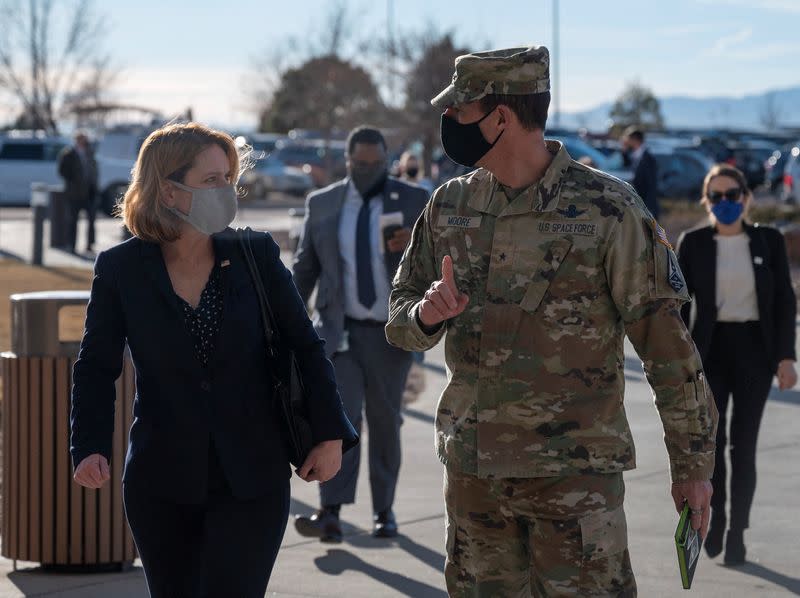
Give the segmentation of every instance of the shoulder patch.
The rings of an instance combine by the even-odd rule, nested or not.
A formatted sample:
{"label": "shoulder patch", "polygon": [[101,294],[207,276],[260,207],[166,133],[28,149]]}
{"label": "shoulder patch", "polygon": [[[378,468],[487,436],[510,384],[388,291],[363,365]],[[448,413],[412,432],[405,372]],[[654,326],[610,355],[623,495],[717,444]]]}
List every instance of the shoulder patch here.
{"label": "shoulder patch", "polygon": [[673,253],[669,252],[669,256],[668,281],[673,290],[677,293],[683,291],[685,284],[682,274],[675,260]]}

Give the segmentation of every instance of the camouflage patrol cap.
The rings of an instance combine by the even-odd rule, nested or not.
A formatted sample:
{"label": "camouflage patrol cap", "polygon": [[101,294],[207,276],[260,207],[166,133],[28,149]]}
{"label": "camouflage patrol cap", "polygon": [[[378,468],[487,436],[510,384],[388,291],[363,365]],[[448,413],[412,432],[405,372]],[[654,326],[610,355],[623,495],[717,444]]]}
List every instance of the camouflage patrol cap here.
{"label": "camouflage patrol cap", "polygon": [[449,86],[430,101],[433,106],[439,108],[472,102],[491,94],[526,95],[550,91],[549,68],[549,52],[545,46],[532,46],[488,51],[463,55],[456,58],[454,75]]}

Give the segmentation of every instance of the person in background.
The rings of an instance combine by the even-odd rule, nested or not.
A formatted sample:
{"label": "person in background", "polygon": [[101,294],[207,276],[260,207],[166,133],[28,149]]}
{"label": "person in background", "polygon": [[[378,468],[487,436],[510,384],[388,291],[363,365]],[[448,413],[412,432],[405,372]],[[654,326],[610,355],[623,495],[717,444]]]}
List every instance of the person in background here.
{"label": "person in background", "polygon": [[[425,206],[429,195],[424,190],[388,176],[387,147],[384,137],[377,129],[362,126],[351,131],[346,144],[348,177],[308,196],[303,229],[293,265],[294,280],[303,300],[307,302],[316,286],[315,323],[332,359],[347,413],[357,430],[361,429],[363,411],[369,428],[369,467],[373,514],[373,536],[394,537],[399,533],[393,507],[401,459],[401,403],[412,355],[388,344],[384,334],[391,282],[410,237],[410,230]],[[344,456],[340,473],[331,480],[320,485],[320,509],[310,517],[298,516],[294,526],[301,535],[335,543],[342,542],[340,511],[342,504],[354,504],[361,452],[354,450]]]}
{"label": "person in background", "polygon": [[[134,415],[123,476],[123,496],[126,515],[141,559],[150,595],[155,598],[207,596],[263,597],[284,534],[289,508],[290,465],[277,410],[271,408],[272,385],[256,290],[235,232],[228,227],[237,213],[237,184],[241,163],[231,136],[197,123],[169,125],[153,132],[143,143],[120,212],[133,238],[97,255],[84,336],[73,373],[71,445],[75,481],[86,488],[99,488],[109,481],[116,389],[126,343],[136,372]],[[306,481],[327,481],[338,471],[343,449],[358,441],[338,396],[334,372],[274,242],[267,233],[253,239],[254,253],[270,283],[265,285],[282,341],[295,353],[307,389],[308,411],[315,446],[297,474]]]}
{"label": "person in background", "polygon": [[[682,313],[703,360],[705,369],[719,411],[710,528],[704,545],[711,558],[721,553],[727,524],[724,562],[730,566],[745,563],[744,531],[749,527],[749,516],[756,485],[756,447],[761,419],[774,375],[781,390],[793,388],[797,381],[795,362],[796,299],[792,286],[783,236],[775,228],[748,224],[746,217],[752,198],[742,172],[728,164],[718,164],[710,170],[704,181],[702,202],[709,214],[710,223],[681,234],[677,248],[679,263],[695,305],[695,311],[686,303]],[[726,446],[730,446],[730,468],[726,462]],[[726,518],[726,503],[730,503],[730,518]],[[730,474],[730,493],[725,476]],[[732,416],[727,415],[730,403]]]}
{"label": "person in background", "polygon": [[[414,352],[412,364],[409,373],[403,398],[403,405],[408,404],[417,400],[426,387],[425,371],[423,367],[424,359],[424,352]],[[401,156],[399,162],[399,178],[403,181],[423,187],[428,194],[433,193],[433,182],[422,175],[417,155],[407,150]]]}
{"label": "person in background", "polygon": [[64,191],[68,207],[68,214],[67,249],[75,254],[77,241],[77,230],[80,211],[85,209],[87,216],[87,252],[92,252],[95,241],[95,222],[97,203],[97,185],[98,177],[97,164],[87,134],[81,131],[74,133],[73,145],[62,150],[58,157],[58,172],[64,181],[65,186]]}
{"label": "person in background", "polygon": [[621,139],[625,164],[634,170],[633,187],[653,216],[658,220],[660,216],[660,208],[658,196],[658,172],[656,160],[648,150],[645,144],[645,136],[642,130],[632,126],[625,131]]}
{"label": "person in background", "polygon": [[399,177],[402,181],[420,186],[426,190],[428,194],[432,194],[434,187],[432,181],[424,175],[421,169],[419,157],[411,151],[405,151],[401,156],[399,162]]}

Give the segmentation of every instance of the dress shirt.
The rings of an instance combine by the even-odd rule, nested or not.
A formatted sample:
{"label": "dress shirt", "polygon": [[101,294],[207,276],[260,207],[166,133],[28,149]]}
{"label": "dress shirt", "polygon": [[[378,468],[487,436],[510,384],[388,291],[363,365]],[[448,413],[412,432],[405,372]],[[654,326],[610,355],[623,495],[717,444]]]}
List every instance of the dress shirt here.
{"label": "dress shirt", "polygon": [[631,163],[634,168],[637,167],[646,149],[645,144],[641,144],[637,149],[632,151],[630,157],[631,155]]}
{"label": "dress shirt", "polygon": [[384,322],[388,320],[388,305],[391,288],[386,270],[384,255],[382,250],[383,240],[380,228],[380,218],[383,213],[382,196],[373,197],[370,203],[370,229],[372,268],[376,294],[376,301],[370,310],[360,303],[358,297],[358,283],[356,273],[356,231],[358,216],[363,204],[362,197],[350,180],[348,184],[340,220],[339,233],[339,242],[342,261],[343,286],[345,302],[345,315],[356,320],[374,320]]}

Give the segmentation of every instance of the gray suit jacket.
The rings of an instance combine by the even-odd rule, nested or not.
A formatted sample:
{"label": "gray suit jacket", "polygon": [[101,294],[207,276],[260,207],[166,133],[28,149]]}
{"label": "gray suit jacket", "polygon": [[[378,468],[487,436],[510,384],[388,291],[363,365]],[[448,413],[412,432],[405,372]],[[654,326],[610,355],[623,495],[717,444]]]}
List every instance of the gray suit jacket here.
{"label": "gray suit jacket", "polygon": [[[345,306],[339,238],[339,221],[349,182],[346,178],[313,193],[307,197],[303,229],[293,264],[293,279],[301,296],[307,304],[313,289],[317,287],[313,322],[319,336],[326,340],[326,351],[329,357],[338,350],[342,341],[345,322]],[[383,199],[383,213],[398,212],[403,213],[403,226],[411,229],[428,201],[428,194],[423,188],[388,177]],[[387,252],[385,254],[387,276],[391,282],[403,254]]]}

